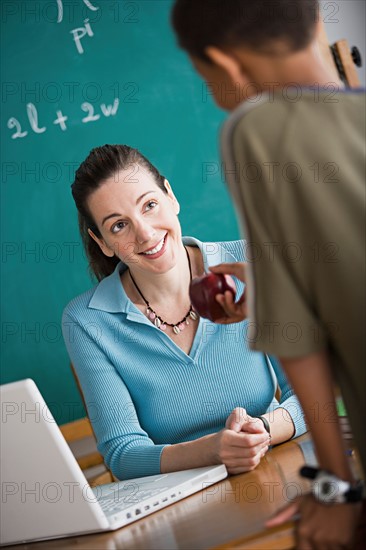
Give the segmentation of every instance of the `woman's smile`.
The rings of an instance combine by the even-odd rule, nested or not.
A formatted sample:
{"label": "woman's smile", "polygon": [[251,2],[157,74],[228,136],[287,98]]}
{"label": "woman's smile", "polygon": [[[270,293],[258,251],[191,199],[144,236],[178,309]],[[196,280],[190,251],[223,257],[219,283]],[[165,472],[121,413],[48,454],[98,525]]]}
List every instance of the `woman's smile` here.
{"label": "woman's smile", "polygon": [[154,259],[158,258],[165,252],[166,246],[167,236],[167,232],[164,236],[155,246],[144,251],[139,253],[141,255],[146,256],[150,259]]}

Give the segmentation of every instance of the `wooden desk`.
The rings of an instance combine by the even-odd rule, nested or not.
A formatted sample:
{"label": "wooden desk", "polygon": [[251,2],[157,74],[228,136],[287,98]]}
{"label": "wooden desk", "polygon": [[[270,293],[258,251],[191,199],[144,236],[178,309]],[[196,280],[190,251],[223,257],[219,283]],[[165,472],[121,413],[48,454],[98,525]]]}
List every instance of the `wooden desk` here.
{"label": "wooden desk", "polygon": [[[140,550],[158,549],[167,550],[179,549],[240,548],[282,548],[291,548],[291,536],[288,540],[289,529],[275,530],[270,538],[270,543],[263,546],[262,537],[256,546],[254,534],[263,534],[265,520],[281,506],[301,492],[308,489],[308,482],[298,476],[298,470],[304,462],[304,456],[299,443],[310,439],[307,434],[300,438],[275,448],[269,452],[255,471],[237,476],[232,476],[221,482],[130,525],[113,532],[14,546],[10,548],[37,550],[67,549],[88,550],[113,550],[117,549]],[[249,536],[249,547],[241,540]],[[275,543],[279,539],[279,545]]]}

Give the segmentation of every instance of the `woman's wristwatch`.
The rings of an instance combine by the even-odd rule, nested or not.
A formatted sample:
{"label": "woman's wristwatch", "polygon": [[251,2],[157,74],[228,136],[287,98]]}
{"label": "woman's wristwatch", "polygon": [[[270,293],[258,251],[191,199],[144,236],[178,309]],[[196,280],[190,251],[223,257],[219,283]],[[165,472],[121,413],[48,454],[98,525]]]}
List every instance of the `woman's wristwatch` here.
{"label": "woman's wristwatch", "polygon": [[270,425],[268,421],[265,417],[261,416],[254,417],[257,418],[261,420],[263,424],[265,429],[267,432],[269,436],[269,443],[271,443],[271,436]]}
{"label": "woman's wristwatch", "polygon": [[345,503],[353,503],[361,501],[363,498],[363,482],[359,481],[355,484],[342,480],[330,472],[329,471],[309,466],[305,466],[300,469],[300,474],[301,476],[312,480],[312,493],[315,499],[324,504]]}

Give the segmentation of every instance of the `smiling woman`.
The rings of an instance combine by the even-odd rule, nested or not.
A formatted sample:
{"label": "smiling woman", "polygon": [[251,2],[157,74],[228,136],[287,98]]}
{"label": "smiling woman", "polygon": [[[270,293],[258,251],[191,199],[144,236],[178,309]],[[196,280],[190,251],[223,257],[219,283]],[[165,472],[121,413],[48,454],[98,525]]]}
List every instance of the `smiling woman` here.
{"label": "smiling woman", "polygon": [[[306,431],[304,419],[296,398],[277,362],[249,349],[246,343],[248,325],[246,321],[233,325],[217,325],[195,313],[189,298],[190,281],[218,263],[244,261],[243,241],[224,243],[203,243],[191,237],[182,237],[178,215],[180,207],[169,183],[141,153],[125,145],[106,145],[93,150],[77,170],[72,190],[79,214],[79,224],[91,269],[100,282],[96,287],[76,298],[66,307],[63,318],[64,339],[81,384],[99,448],[108,466],[117,478],[129,478],[221,463],[226,465],[230,473],[238,473],[254,469],[272,444],[278,444]],[[280,403],[274,396],[278,385],[282,391]],[[237,284],[239,292],[244,288],[238,279]]]}
{"label": "smiling woman", "polygon": [[[72,192],[79,215],[79,228],[89,260],[91,270],[99,281],[111,274],[120,260],[118,254],[110,253],[104,254],[108,251],[99,246],[104,243],[101,237],[101,233],[90,210],[89,202],[98,203],[95,199],[95,192],[104,190],[102,184],[107,183],[111,184],[115,183],[115,191],[121,191],[121,184],[129,184],[131,189],[136,180],[136,176],[138,172],[151,175],[154,192],[157,187],[166,194],[165,180],[151,163],[140,153],[135,149],[125,146],[113,146],[108,145],[93,149],[86,160],[81,164],[75,175],[75,181],[72,187]],[[121,216],[116,210],[116,205],[111,198],[109,192],[105,193],[107,200],[107,212],[99,222],[102,228],[108,220],[114,219],[113,232],[117,232],[124,225],[124,221],[117,221]]]}

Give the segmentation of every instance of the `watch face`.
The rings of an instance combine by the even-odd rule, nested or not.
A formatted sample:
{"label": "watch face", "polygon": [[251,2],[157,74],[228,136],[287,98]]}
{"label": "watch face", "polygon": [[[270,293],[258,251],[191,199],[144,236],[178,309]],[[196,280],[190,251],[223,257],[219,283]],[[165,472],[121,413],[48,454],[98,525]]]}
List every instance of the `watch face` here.
{"label": "watch face", "polygon": [[314,481],[312,490],[315,497],[318,500],[325,503],[344,502],[345,498],[344,494],[349,488],[349,484],[326,472],[321,471],[319,473]]}

